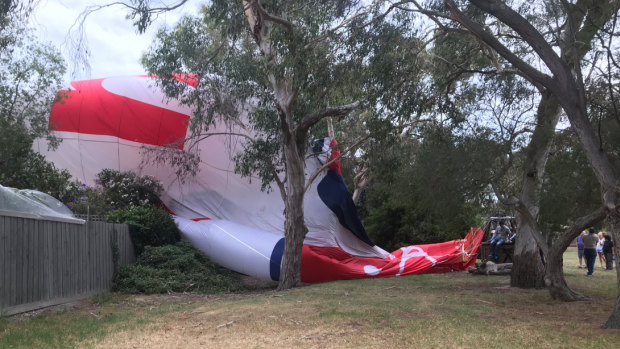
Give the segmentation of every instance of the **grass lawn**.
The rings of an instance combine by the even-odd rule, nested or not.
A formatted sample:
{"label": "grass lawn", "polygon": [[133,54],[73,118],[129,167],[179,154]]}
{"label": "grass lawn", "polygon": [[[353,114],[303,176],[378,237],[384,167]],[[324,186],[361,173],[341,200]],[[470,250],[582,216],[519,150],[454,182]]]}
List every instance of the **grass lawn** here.
{"label": "grass lawn", "polygon": [[616,272],[603,271],[598,265],[594,277],[586,278],[584,269],[577,269],[576,249],[569,249],[565,255],[565,272],[568,283],[576,290],[590,297],[589,301],[570,303],[553,302],[546,290],[526,290],[510,288],[508,276],[474,276],[464,273],[407,276],[398,278],[345,281],[316,284],[284,292],[266,290],[244,295],[209,296],[192,294],[144,296],[102,295],[64,309],[0,319],[0,348],[91,347],[116,348],[376,348],[501,348],[617,348],[620,344],[620,330],[605,330],[599,329],[609,315],[617,293]]}

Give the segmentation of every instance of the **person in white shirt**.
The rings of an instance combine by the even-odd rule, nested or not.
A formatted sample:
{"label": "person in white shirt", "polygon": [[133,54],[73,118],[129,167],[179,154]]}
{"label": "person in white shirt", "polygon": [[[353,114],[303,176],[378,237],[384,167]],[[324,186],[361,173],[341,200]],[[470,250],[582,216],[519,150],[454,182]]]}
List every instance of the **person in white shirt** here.
{"label": "person in white shirt", "polygon": [[605,269],[606,262],[605,260],[605,256],[603,252],[604,237],[604,233],[599,231],[598,236],[599,240],[596,246],[596,251],[598,255],[601,267],[601,268]]}

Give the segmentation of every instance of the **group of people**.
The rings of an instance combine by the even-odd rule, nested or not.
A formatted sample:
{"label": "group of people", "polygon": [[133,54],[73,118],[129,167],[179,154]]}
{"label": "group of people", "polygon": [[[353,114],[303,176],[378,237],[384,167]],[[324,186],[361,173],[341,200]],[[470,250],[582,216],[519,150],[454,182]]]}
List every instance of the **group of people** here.
{"label": "group of people", "polygon": [[[585,258],[585,263],[588,270],[586,275],[589,276],[593,275],[595,265],[597,256],[598,255],[601,267],[606,270],[613,270],[613,253],[612,249],[614,245],[610,235],[600,232],[597,234],[594,228],[590,228],[586,234],[585,230],[577,239],[579,263],[579,268],[583,268],[583,261]],[[606,266],[602,266],[604,262]]]}
{"label": "group of people", "polygon": [[[598,255],[601,267],[605,270],[613,270],[613,261],[614,263],[613,248],[614,244],[610,235],[603,232],[597,233],[594,228],[590,228],[587,232],[583,231],[577,239],[579,263],[579,268],[584,268],[583,264],[585,259],[585,266],[588,271],[586,275],[589,276],[593,275],[597,257]],[[499,221],[499,224],[495,230],[492,230],[489,240],[490,248],[489,260],[497,261],[499,259],[498,252],[503,244],[507,242],[514,242],[516,234],[507,227],[504,221]]]}

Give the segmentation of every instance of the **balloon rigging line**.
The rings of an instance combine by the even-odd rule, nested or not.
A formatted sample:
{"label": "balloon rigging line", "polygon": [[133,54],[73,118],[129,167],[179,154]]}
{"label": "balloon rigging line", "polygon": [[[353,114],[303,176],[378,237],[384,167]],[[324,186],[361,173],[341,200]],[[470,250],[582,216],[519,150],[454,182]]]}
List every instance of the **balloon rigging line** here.
{"label": "balloon rigging line", "polygon": [[232,238],[237,241],[241,244],[245,246],[249,249],[253,251],[263,257],[269,261],[272,259],[264,255],[260,252],[242,241],[216,224],[217,223],[213,223],[213,225],[214,225],[223,232],[230,236]]}

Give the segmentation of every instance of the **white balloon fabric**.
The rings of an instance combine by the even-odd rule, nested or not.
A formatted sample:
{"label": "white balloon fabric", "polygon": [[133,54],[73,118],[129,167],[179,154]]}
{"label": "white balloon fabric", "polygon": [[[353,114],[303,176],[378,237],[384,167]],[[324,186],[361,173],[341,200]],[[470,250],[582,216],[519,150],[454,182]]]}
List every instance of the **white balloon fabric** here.
{"label": "white balloon fabric", "polygon": [[[50,127],[63,141],[57,150],[50,152],[42,139],[34,147],[58,167],[67,170],[75,177],[87,184],[93,184],[97,173],[106,168],[153,176],[162,182],[164,190],[161,200],[173,215],[183,235],[216,262],[230,269],[259,278],[278,280],[284,244],[284,205],[277,189],[270,192],[261,191],[259,178],[244,178],[234,172],[234,156],[241,151],[245,137],[233,135],[247,132],[243,127],[217,124],[208,131],[217,135],[205,138],[195,145],[201,160],[198,175],[184,182],[179,181],[172,167],[143,163],[144,150],[173,145],[181,151],[185,149],[191,110],[177,101],[168,99],[150,76],[134,76],[72,82],[72,89],[67,91],[68,99],[54,106],[50,116]],[[430,245],[412,246],[388,253],[371,242],[364,229],[340,173],[340,162],[334,162],[316,178],[306,193],[304,200],[304,214],[308,230],[302,255],[302,281],[309,282],[369,277],[381,277],[421,273],[463,270],[474,262],[482,233],[474,228],[465,239]],[[307,179],[327,161],[338,155],[337,142],[330,138],[316,140],[306,163]],[[197,82],[194,78],[179,76],[192,89]]]}

